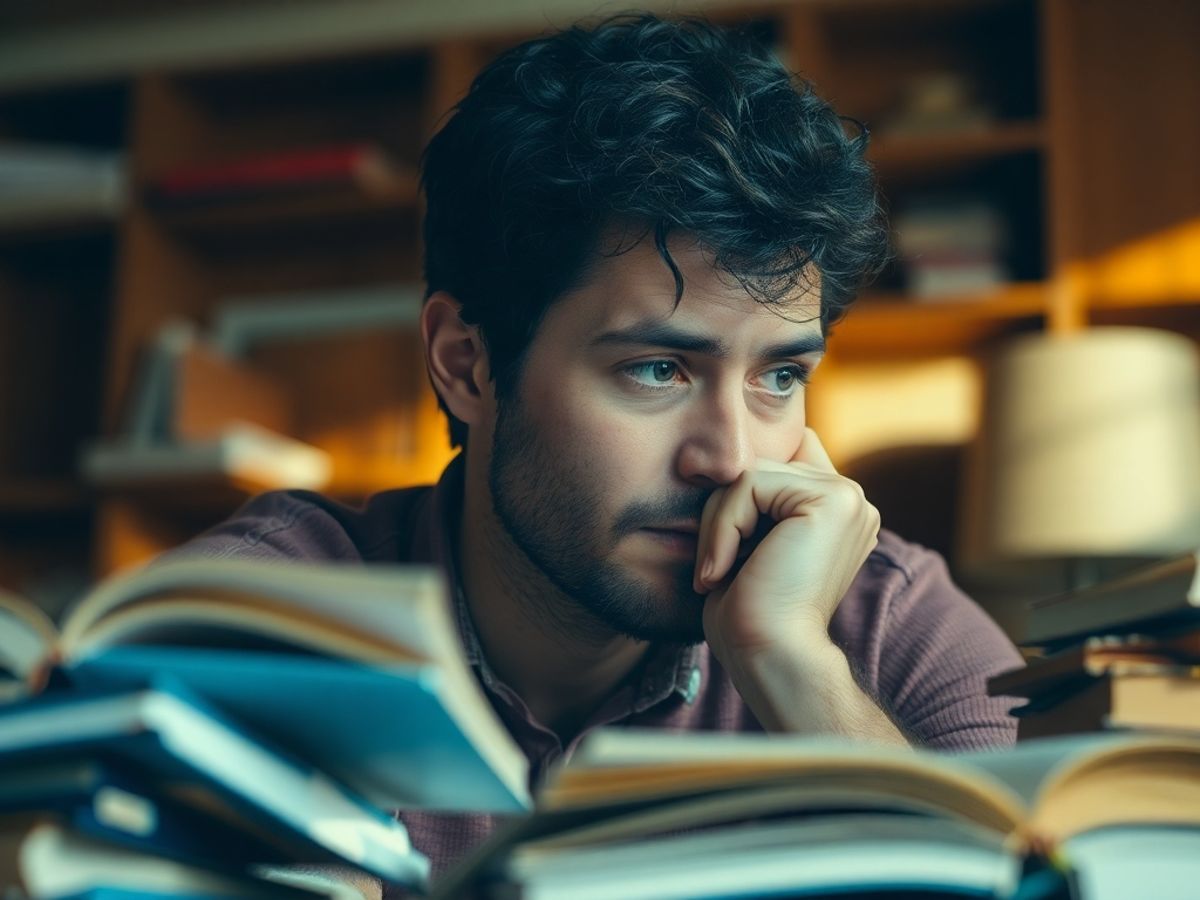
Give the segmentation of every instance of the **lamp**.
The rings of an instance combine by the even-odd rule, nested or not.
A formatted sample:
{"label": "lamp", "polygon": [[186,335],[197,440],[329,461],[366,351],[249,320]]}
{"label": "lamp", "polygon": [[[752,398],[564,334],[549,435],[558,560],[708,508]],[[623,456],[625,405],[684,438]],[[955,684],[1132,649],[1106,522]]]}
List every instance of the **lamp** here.
{"label": "lamp", "polygon": [[1017,338],[1002,348],[988,366],[981,428],[968,453],[959,552],[962,569],[970,578],[989,581],[1020,579],[1052,589],[1081,586],[1109,572],[1105,565],[1196,550],[1200,545],[1200,355],[1192,341],[1171,332],[1147,328],[1100,327],[1065,335],[1036,334]]}

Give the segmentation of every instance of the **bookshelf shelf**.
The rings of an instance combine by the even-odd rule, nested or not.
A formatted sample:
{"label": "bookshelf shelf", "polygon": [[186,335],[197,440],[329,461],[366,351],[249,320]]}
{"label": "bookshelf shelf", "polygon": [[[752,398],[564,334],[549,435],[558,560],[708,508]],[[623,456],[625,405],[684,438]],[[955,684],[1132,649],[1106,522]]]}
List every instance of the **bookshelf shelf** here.
{"label": "bookshelf shelf", "polygon": [[186,235],[203,235],[227,230],[248,231],[321,225],[325,223],[388,222],[409,218],[417,212],[418,186],[415,171],[411,173],[391,190],[370,190],[349,186],[236,200],[199,202],[186,207],[161,207],[154,211],[162,223],[173,231]]}
{"label": "bookshelf shelf", "polygon": [[906,172],[935,170],[941,167],[962,165],[1022,153],[1042,151],[1045,146],[1045,129],[1039,121],[1020,121],[1000,124],[984,129],[950,133],[913,136],[873,135],[868,155],[885,177]]}
{"label": "bookshelf shelf", "polygon": [[1169,329],[1188,335],[1200,343],[1200,296],[1179,296],[1158,303],[1140,302],[1131,302],[1125,297],[1119,302],[1110,302],[1093,305],[1088,313],[1091,324],[1100,325],[1134,326]]}
{"label": "bookshelf shelf", "polygon": [[16,481],[0,482],[0,519],[23,517],[46,517],[84,513],[94,506],[94,495],[84,485],[72,480],[47,478]]}
{"label": "bookshelf shelf", "polygon": [[936,300],[918,300],[902,294],[875,294],[864,296],[852,307],[844,320],[834,327],[833,351],[839,358],[919,356],[979,351],[987,342],[1008,334],[1038,326],[1047,311],[1047,288],[1041,283],[1016,283],[983,295],[940,298]]}
{"label": "bookshelf shelf", "polygon": [[267,489],[264,485],[229,477],[219,472],[208,475],[176,478],[158,478],[135,484],[98,488],[97,495],[102,502],[117,502],[138,507],[160,515],[176,516],[191,519],[211,518],[215,521],[253,496]]}
{"label": "bookshelf shelf", "polygon": [[1115,311],[1128,310],[1154,310],[1161,309],[1165,311],[1186,310],[1193,307],[1200,309],[1200,289],[1193,291],[1178,289],[1169,289],[1164,291],[1109,293],[1101,293],[1094,296],[1091,305],[1094,310],[1102,311],[1109,310]]}
{"label": "bookshelf shelf", "polygon": [[111,238],[119,223],[117,217],[98,215],[96,216],[72,217],[68,219],[48,218],[32,218],[26,221],[0,221],[0,244],[11,245],[99,238]]}

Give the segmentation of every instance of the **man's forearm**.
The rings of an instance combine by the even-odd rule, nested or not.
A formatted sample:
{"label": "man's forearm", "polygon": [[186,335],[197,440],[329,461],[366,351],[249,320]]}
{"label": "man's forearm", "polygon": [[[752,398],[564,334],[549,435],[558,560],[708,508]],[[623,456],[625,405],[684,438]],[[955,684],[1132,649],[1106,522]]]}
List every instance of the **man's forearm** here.
{"label": "man's forearm", "polygon": [[822,636],[790,648],[779,646],[760,650],[728,668],[734,683],[763,726],[767,731],[817,735],[832,735],[909,747],[907,739],[884,711],[864,692],[855,679],[845,654],[826,637]]}

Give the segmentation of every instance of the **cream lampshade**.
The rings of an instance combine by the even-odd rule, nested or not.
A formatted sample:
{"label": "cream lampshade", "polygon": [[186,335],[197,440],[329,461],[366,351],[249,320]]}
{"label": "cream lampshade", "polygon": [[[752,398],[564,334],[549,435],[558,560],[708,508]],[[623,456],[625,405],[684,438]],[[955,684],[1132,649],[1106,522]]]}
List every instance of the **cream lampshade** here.
{"label": "cream lampshade", "polygon": [[1022,570],[1066,573],[1068,563],[1074,567],[1070,582],[1087,580],[1088,563],[1162,556],[1200,549],[1200,357],[1193,342],[1177,334],[1148,328],[1105,327],[1089,329],[1065,336],[1039,334],[1017,338],[1001,350],[988,367],[981,430],[968,455],[960,552],[963,570],[979,578]]}

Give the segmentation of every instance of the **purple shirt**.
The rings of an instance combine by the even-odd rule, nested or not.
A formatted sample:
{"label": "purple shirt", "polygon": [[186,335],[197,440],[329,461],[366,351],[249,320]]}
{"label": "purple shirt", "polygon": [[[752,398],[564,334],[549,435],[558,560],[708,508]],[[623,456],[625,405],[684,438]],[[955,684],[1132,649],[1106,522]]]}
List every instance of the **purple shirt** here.
{"label": "purple shirt", "polygon": [[[932,748],[958,750],[1013,743],[1016,728],[1008,699],[986,696],[987,677],[1020,665],[1020,656],[998,627],[950,581],[944,559],[885,530],[835,613],[829,632],[845,653],[863,689],[880,703],[909,738]],[[454,537],[461,508],[462,470],[457,461],[449,466],[437,486],[386,491],[373,496],[360,511],[308,491],[271,492],[252,499],[234,517],[163,557],[235,558],[384,563],[420,563],[442,565],[455,586]],[[615,724],[681,730],[758,731],[762,729],[705,643],[689,648],[661,646],[593,715],[579,736],[598,726]],[[484,657],[461,592],[456,589],[458,625],[467,656],[494,708],[530,761],[532,785],[554,763],[573,750],[578,738],[565,748],[555,733],[537,721],[517,694],[497,678]],[[495,816],[406,812],[401,815],[415,846],[432,858],[435,874],[444,870],[487,837],[500,820]]]}

